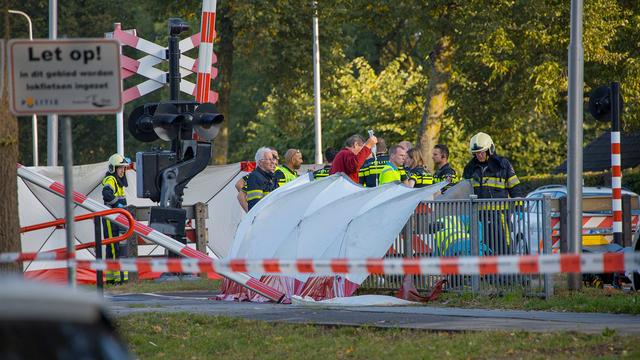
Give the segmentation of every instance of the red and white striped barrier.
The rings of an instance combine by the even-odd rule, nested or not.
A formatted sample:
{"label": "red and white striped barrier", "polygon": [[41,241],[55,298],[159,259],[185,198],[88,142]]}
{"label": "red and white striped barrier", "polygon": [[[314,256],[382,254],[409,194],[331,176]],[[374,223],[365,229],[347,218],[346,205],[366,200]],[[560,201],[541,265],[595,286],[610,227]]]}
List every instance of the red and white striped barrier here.
{"label": "red and white striped barrier", "polygon": [[57,252],[48,252],[26,253],[0,253],[0,263],[10,263],[28,261],[55,261],[66,260],[69,258],[65,252]]}
{"label": "red and white striped barrier", "polygon": [[611,131],[611,137],[612,185],[612,199],[613,221],[613,232],[622,234],[622,184],[621,161],[620,131]]}
{"label": "red and white striped barrier", "polygon": [[217,0],[203,0],[201,23],[200,41],[199,56],[198,54],[199,62],[197,71],[196,92],[195,97],[197,102],[201,103],[214,102],[210,97],[212,93],[210,90],[210,85],[212,74],[213,47],[213,43],[216,35],[215,30],[216,6]]}
{"label": "red and white striped barrier", "polygon": [[[175,240],[148,226],[136,221],[134,229],[135,233],[175,253],[186,257],[211,261],[212,259],[205,254]],[[245,274],[216,271],[215,272],[233,281],[274,301],[278,302],[284,297],[283,293],[262,283],[258,280]],[[20,164],[17,164],[17,174],[23,179],[52,192],[59,196],[64,197],[65,192],[65,188],[62,183],[52,180],[34,171],[27,168]],[[97,202],[78,192],[74,191],[73,196],[74,203],[92,212],[100,211],[110,209],[104,205]],[[128,219],[123,215],[108,215],[105,217],[124,228],[128,228]]]}
{"label": "red and white striped barrier", "polygon": [[[203,272],[281,274],[287,275],[300,274],[330,275],[337,274],[375,274],[398,275],[483,275],[581,273],[604,273],[640,271],[640,252],[630,253],[576,254],[524,256],[446,257],[369,259],[361,260],[347,259],[313,260],[308,259],[288,260],[275,259],[253,260],[232,259],[228,260],[196,259],[126,259],[97,261],[87,260],[75,260],[78,267],[94,270],[199,273]],[[0,261],[16,259],[21,254],[0,254]]]}

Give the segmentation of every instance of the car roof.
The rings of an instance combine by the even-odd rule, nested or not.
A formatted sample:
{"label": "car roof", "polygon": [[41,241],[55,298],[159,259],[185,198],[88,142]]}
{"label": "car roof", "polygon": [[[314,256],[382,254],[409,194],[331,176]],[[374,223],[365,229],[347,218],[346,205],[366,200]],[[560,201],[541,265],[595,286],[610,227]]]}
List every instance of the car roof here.
{"label": "car roof", "polygon": [[12,319],[19,320],[60,321],[84,323],[94,323],[100,320],[104,312],[104,308],[101,300],[97,294],[70,288],[65,286],[26,280],[15,277],[0,277],[0,321]]}
{"label": "car roof", "polygon": [[[589,194],[586,196],[600,196],[598,195],[606,196],[611,194],[612,190],[610,187],[584,187],[583,185],[582,190],[583,194]],[[527,197],[533,194],[555,191],[566,193],[567,189],[566,185],[556,184],[558,185],[548,185],[542,186],[530,192]],[[639,195],[627,189],[622,188],[622,193],[634,196],[638,196]]]}

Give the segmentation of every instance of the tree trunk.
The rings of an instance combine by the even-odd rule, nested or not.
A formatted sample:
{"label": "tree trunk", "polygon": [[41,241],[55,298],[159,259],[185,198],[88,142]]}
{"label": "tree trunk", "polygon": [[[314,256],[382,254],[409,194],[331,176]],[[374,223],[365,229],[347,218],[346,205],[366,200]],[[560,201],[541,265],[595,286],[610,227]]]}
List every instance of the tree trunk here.
{"label": "tree trunk", "polygon": [[[0,119],[2,119],[2,126],[0,126],[0,171],[3,175],[0,179],[0,197],[3,203],[0,209],[0,253],[9,252],[20,252],[21,248],[19,226],[17,188],[17,176],[16,165],[18,156],[18,128],[17,119],[9,112],[8,91],[8,66],[5,60],[3,70],[5,81],[1,95],[0,112]],[[8,40],[10,36],[10,31],[8,7],[8,1],[4,0],[2,10],[4,19],[4,39]],[[22,264],[13,263],[11,264],[0,264],[0,271],[22,272]]]}
{"label": "tree trunk", "polygon": [[233,23],[230,14],[230,5],[228,4],[220,8],[219,16],[220,24],[220,31],[219,36],[220,42],[220,46],[218,54],[218,63],[220,87],[219,99],[217,105],[218,111],[224,115],[225,119],[222,125],[221,131],[214,141],[213,159],[215,164],[226,164],[228,156],[229,135],[230,113],[230,104],[231,84],[233,69],[233,53],[234,49],[233,42]]}
{"label": "tree trunk", "polygon": [[432,64],[422,118],[419,130],[417,145],[421,151],[427,168],[433,169],[434,165],[431,156],[431,151],[438,142],[444,114],[448,97],[448,83],[450,78],[451,66],[451,60],[453,53],[453,46],[450,36],[443,36],[438,41],[432,54],[430,55]]}

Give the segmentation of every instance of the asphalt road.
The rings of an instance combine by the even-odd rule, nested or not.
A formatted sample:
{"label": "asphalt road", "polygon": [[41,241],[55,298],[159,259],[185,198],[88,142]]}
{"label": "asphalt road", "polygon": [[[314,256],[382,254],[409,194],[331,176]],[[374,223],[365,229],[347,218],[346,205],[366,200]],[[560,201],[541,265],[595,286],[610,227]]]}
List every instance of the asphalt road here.
{"label": "asphalt road", "polygon": [[168,313],[173,312],[186,312],[216,316],[227,316],[266,321],[309,324],[390,327],[420,329],[440,331],[492,330],[541,332],[570,331],[589,333],[601,333],[607,329],[615,330],[618,334],[631,335],[640,335],[640,316],[614,314],[500,310],[465,309],[423,306],[379,307],[372,306],[353,308],[322,308],[266,303],[231,302],[211,300],[215,293],[211,292],[182,292],[178,293],[105,295],[110,311],[116,316],[152,312]]}

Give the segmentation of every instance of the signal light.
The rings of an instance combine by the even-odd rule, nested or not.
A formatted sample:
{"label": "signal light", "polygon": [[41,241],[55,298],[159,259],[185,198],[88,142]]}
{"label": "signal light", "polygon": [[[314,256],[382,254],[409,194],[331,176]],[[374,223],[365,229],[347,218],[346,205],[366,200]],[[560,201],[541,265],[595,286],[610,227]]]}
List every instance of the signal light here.
{"label": "signal light", "polygon": [[[612,90],[610,86],[601,86],[591,91],[589,95],[589,111],[596,120],[607,122],[612,120],[611,116],[612,114]],[[620,113],[622,113],[624,104],[622,96],[619,94]]]}
{"label": "signal light", "polygon": [[131,133],[138,141],[149,142],[161,139],[165,141],[184,140],[191,140],[193,130],[197,133],[201,140],[208,141],[212,140],[218,135],[221,124],[224,120],[224,116],[216,112],[216,107],[211,103],[200,104],[196,102],[173,101],[154,104],[147,104],[140,106],[133,110],[128,119],[128,126]]}

